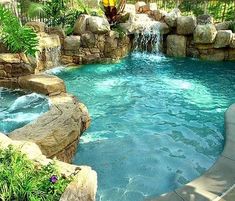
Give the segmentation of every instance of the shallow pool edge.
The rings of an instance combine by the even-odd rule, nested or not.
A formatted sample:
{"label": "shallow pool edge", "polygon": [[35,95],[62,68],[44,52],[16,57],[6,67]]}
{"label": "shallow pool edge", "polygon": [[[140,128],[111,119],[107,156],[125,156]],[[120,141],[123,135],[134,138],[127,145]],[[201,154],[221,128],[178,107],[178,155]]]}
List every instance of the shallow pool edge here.
{"label": "shallow pool edge", "polygon": [[171,192],[163,194],[159,197],[150,199],[152,201],[226,201],[234,201],[235,197],[235,144],[235,104],[233,104],[225,111],[225,144],[224,149],[222,153],[212,167],[208,170],[200,177],[188,183],[182,187]]}

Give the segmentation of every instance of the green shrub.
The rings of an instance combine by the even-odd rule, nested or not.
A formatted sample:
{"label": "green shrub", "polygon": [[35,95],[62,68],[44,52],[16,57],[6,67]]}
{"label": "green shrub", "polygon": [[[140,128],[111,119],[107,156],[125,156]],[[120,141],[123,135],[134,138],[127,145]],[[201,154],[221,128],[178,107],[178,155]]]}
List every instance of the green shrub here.
{"label": "green shrub", "polygon": [[111,29],[119,34],[120,39],[123,39],[125,35],[126,35],[124,30],[121,26],[117,24],[118,25],[113,26]]}
{"label": "green shrub", "polygon": [[9,148],[0,151],[0,200],[5,201],[10,201],[14,200],[21,201],[54,201],[59,200],[61,196],[69,182],[71,182],[71,178],[67,178],[67,179],[60,174],[57,169],[55,163],[51,163],[45,166],[37,166],[31,161],[23,154],[19,151],[12,148],[12,146],[7,147]]}
{"label": "green shrub", "polygon": [[22,27],[17,17],[13,15],[11,11],[5,8],[1,5],[0,6],[0,37],[3,41],[8,47],[11,52],[16,53],[24,52],[25,53],[34,56],[37,50],[36,48],[38,44],[38,39],[36,34],[31,28],[27,27]]}

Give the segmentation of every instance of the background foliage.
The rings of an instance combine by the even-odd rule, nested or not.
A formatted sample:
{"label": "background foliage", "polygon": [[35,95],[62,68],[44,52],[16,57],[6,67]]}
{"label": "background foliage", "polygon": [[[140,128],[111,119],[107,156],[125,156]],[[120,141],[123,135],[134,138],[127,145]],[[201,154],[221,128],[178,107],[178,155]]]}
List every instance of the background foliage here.
{"label": "background foliage", "polygon": [[37,51],[36,46],[38,45],[38,41],[36,33],[30,28],[28,27],[21,26],[18,18],[12,14],[10,10],[6,9],[1,5],[0,6],[0,37],[3,41],[8,47],[10,51],[14,53],[18,53],[23,52],[30,55],[35,55],[36,51]]}

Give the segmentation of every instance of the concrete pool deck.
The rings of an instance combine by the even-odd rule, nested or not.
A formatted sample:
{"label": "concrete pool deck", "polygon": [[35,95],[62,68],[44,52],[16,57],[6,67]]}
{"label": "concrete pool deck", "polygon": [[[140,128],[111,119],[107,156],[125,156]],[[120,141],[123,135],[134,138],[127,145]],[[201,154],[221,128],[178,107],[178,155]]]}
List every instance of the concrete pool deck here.
{"label": "concrete pool deck", "polygon": [[224,149],[221,155],[212,167],[204,174],[200,177],[190,182],[184,186],[169,193],[164,194],[157,198],[151,199],[151,201],[235,201],[235,103],[229,107],[225,113],[225,144]]}

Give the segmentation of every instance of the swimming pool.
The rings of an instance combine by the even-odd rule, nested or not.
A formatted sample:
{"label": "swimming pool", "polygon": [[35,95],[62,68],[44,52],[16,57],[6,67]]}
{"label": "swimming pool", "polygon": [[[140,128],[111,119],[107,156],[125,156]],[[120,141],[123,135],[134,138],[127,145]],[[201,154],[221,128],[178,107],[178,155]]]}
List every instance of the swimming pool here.
{"label": "swimming pool", "polygon": [[78,150],[73,162],[79,165],[89,165],[98,172],[98,191],[97,200],[108,201],[141,201],[173,190],[183,185],[204,173],[216,160],[223,149],[224,141],[224,113],[230,104],[235,103],[235,67],[233,62],[209,62],[192,59],[181,59],[169,58],[148,54],[134,53],[117,64],[99,65],[87,65],[80,68],[71,68],[60,71],[56,74],[65,81],[68,91],[78,97],[88,108],[92,118],[92,125],[81,138]]}
{"label": "swimming pool", "polygon": [[45,97],[41,95],[34,93],[27,93],[21,90],[11,90],[4,88],[0,88],[0,103],[1,101],[0,108],[0,132],[7,133],[8,133],[18,128],[22,127],[30,122],[34,121],[36,119],[45,112],[49,110],[49,106],[48,99]]}

